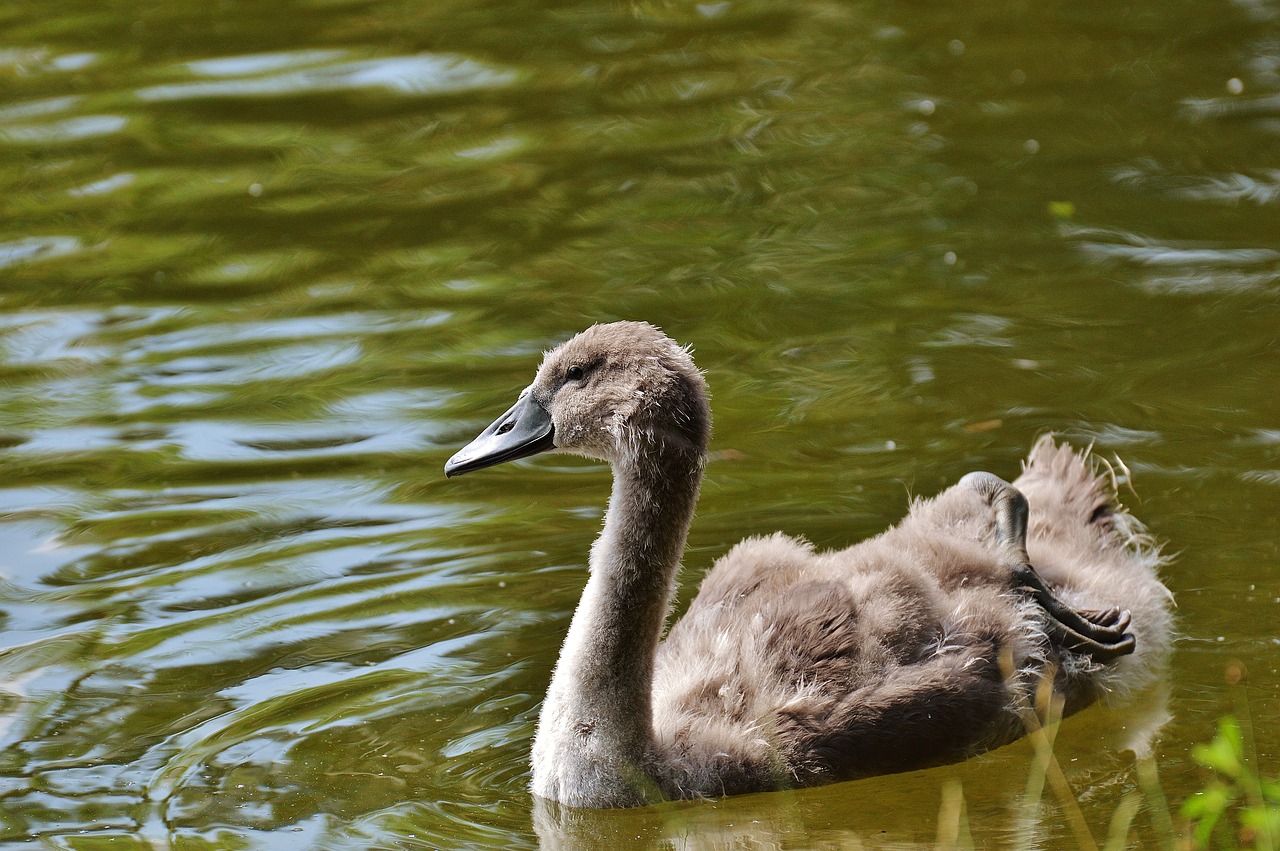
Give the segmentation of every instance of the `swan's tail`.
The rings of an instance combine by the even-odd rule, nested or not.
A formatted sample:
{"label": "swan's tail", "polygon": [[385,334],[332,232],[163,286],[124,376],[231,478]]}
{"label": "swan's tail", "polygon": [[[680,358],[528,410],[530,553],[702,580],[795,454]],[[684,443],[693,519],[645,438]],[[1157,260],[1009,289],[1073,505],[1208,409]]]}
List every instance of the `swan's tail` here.
{"label": "swan's tail", "polygon": [[1032,563],[1066,603],[1078,609],[1102,609],[1113,606],[1132,611],[1132,631],[1136,637],[1136,652],[1103,669],[1084,670],[1085,682],[1116,698],[1159,681],[1171,648],[1173,597],[1159,580],[1159,569],[1167,560],[1141,522],[1120,503],[1117,491],[1121,473],[1128,473],[1118,461],[1113,465],[1087,451],[1078,451],[1046,434],[1032,448],[1021,475],[1013,484],[1026,495],[1030,506],[1028,546]]}
{"label": "swan's tail", "polygon": [[1058,444],[1052,434],[1046,434],[1036,442],[1023,466],[1023,473],[1013,484],[1027,496],[1032,508],[1033,533],[1051,537],[1086,535],[1110,542],[1118,539],[1121,544],[1136,551],[1147,551],[1154,555],[1157,547],[1143,525],[1121,504],[1118,493],[1119,473],[1127,472],[1119,462],[1114,465],[1094,455],[1087,449],[1079,452],[1067,443]]}

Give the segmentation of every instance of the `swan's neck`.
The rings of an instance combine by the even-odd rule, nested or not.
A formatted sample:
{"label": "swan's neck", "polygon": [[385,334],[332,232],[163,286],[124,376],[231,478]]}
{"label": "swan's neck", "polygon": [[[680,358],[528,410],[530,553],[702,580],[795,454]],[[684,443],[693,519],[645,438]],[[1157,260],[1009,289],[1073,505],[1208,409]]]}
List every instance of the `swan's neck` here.
{"label": "swan's neck", "polygon": [[655,456],[651,446],[645,455],[615,463],[613,487],[603,529],[591,551],[590,577],[571,624],[543,706],[534,747],[532,789],[535,794],[575,806],[610,807],[641,805],[657,798],[649,757],[652,734],[652,682],[655,655],[672,596],[702,475],[702,453],[685,447]]}

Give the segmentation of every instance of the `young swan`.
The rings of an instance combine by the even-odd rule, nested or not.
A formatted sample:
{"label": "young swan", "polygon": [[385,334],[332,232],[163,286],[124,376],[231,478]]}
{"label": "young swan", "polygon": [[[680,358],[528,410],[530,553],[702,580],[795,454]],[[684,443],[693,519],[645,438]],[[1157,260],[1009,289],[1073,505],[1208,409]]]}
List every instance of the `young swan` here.
{"label": "young swan", "polygon": [[778,534],[743,541],[716,563],[684,617],[661,639],[701,481],[711,423],[705,382],[686,351],[648,323],[622,322],[591,327],[546,355],[538,374],[513,407],[446,464],[449,477],[554,448],[609,462],[615,478],[603,529],[590,553],[590,574],[543,705],[532,757],[534,794],[575,807],[629,807],[668,799],[762,791],[915,769],[959,760],[1014,740],[1025,731],[1023,716],[1042,678],[1051,677],[1069,713],[1105,695],[1140,687],[1152,679],[1168,646],[1170,595],[1156,577],[1159,558],[1135,520],[1116,505],[1080,455],[1046,437],[1037,443],[1015,488],[989,473],[972,473],[933,499],[917,500],[897,527],[845,550],[817,553],[808,543]]}

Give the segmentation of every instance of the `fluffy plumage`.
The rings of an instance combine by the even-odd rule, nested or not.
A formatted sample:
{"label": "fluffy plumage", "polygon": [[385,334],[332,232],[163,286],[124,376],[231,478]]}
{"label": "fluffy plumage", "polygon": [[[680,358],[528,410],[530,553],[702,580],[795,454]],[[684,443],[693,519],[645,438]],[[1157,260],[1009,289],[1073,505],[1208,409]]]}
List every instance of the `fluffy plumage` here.
{"label": "fluffy plumage", "polygon": [[606,460],[614,469],[614,485],[603,531],[591,551],[591,572],[544,703],[533,754],[533,792],[573,806],[633,806],[657,800],[769,790],[907,770],[948,762],[1012,741],[1025,731],[1023,715],[1043,677],[1052,677],[1068,712],[1149,682],[1168,650],[1171,597],[1157,577],[1158,551],[1081,454],[1046,437],[1037,442],[1015,486],[1030,502],[1025,552],[1054,597],[1076,610],[1128,610],[1097,621],[1127,632],[1125,649],[1106,654],[1080,653],[1011,571],[1007,539],[991,497],[967,479],[931,499],[915,500],[903,521],[879,536],[839,551],[817,552],[806,542],[778,534],[742,541],[716,563],[685,614],[660,641],[703,471],[710,421],[705,384],[687,352],[647,323],[618,323],[592,327],[548,354],[521,402],[449,463],[452,475],[512,457],[510,447],[475,446],[528,428],[517,417],[546,417],[555,448]]}

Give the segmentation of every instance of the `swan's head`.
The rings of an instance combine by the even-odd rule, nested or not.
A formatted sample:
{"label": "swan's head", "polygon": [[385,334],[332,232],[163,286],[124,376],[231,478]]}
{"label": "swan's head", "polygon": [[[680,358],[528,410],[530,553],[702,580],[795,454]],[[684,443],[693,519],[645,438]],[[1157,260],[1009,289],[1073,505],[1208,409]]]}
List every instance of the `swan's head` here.
{"label": "swan's head", "polygon": [[516,404],[449,460],[445,467],[446,475],[453,476],[553,449],[616,463],[643,456],[674,451],[699,454],[705,451],[711,428],[705,381],[686,350],[647,322],[618,322],[591,327],[546,354],[533,383],[522,392]]}

